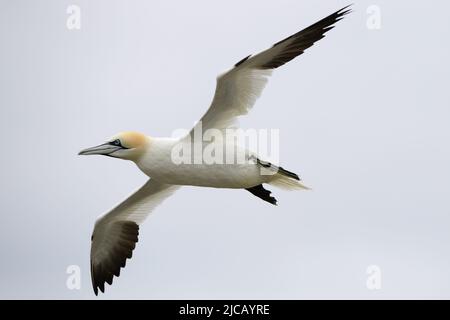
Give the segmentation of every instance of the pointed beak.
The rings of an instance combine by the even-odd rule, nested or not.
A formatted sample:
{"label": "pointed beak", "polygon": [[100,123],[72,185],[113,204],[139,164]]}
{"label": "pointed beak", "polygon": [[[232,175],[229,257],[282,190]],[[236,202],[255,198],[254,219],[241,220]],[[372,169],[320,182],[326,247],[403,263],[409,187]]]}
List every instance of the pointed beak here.
{"label": "pointed beak", "polygon": [[109,155],[114,152],[122,148],[119,146],[110,145],[109,143],[105,143],[98,146],[93,147],[85,149],[79,152],[78,155]]}

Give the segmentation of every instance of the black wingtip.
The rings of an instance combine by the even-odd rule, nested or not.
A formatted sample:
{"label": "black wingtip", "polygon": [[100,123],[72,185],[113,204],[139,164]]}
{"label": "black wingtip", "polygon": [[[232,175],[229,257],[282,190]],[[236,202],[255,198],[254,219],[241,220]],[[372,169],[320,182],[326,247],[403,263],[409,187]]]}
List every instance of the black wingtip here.
{"label": "black wingtip", "polygon": [[349,4],[345,6],[338,11],[339,12],[346,10],[348,11],[349,10],[353,10],[348,8],[352,7],[354,4],[355,3],[350,3],[352,4]]}
{"label": "black wingtip", "polygon": [[251,55],[248,55],[248,56],[242,59],[234,65],[234,67],[238,67],[239,66],[251,57]]}
{"label": "black wingtip", "polygon": [[350,4],[340,9],[332,14],[326,18],[325,19],[333,17],[334,19],[334,23],[341,20],[342,19],[347,15],[352,12],[353,12],[353,9],[351,8],[353,5],[354,4]]}
{"label": "black wingtip", "polygon": [[304,51],[314,45],[314,43],[325,37],[325,34],[330,30],[334,28],[335,23],[341,20],[346,15],[351,12],[350,5],[348,5],[320,20],[306,28],[274,44],[272,48],[285,44],[279,52],[269,60],[257,68],[262,69],[274,69],[279,67],[290,61],[296,57],[304,53]]}
{"label": "black wingtip", "polygon": [[91,275],[92,285],[95,295],[98,296],[99,292],[105,293],[105,284],[112,285],[114,276],[120,276],[120,268],[125,267],[126,263],[126,260],[132,258],[132,252],[135,248],[138,241],[139,229],[139,225],[132,221],[117,221],[110,226],[116,234],[116,242],[114,243],[108,258],[97,262],[93,260],[91,255]]}
{"label": "black wingtip", "polygon": [[354,11],[352,7],[355,4],[350,4],[342,8],[338,11],[336,13],[337,15],[336,22],[344,18],[344,16],[345,16],[353,12]]}
{"label": "black wingtip", "polygon": [[[336,12],[336,13],[341,14],[341,13],[345,14],[347,14],[347,12],[351,12],[352,10],[352,8],[350,7],[354,6],[354,3],[350,3],[352,4],[349,4],[343,7],[337,11]],[[344,12],[345,10],[345,13]]]}

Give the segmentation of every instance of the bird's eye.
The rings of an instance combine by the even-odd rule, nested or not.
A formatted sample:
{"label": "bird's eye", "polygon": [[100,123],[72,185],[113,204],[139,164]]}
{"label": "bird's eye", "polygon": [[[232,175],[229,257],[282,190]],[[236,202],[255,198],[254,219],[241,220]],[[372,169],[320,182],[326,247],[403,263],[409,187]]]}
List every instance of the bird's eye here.
{"label": "bird's eye", "polygon": [[117,139],[109,143],[112,145],[117,146],[121,146],[121,143],[119,139]]}

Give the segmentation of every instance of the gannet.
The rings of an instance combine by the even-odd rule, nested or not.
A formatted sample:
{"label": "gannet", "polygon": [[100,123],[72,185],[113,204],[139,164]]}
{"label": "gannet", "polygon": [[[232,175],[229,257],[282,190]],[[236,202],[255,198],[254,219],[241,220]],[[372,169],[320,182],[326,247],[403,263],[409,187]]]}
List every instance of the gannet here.
{"label": "gannet", "polygon": [[[149,179],[143,186],[121,203],[97,219],[91,239],[91,278],[94,291],[97,296],[99,288],[104,293],[105,282],[111,285],[115,276],[119,276],[121,267],[125,267],[126,260],[132,257],[132,253],[138,240],[139,226],[154,208],[183,185],[220,188],[245,189],[254,195],[274,205],[278,202],[262,184],[267,184],[290,189],[308,189],[300,183],[298,175],[262,159],[244,148],[237,148],[237,153],[249,161],[234,164],[206,163],[174,163],[173,158],[173,150],[182,143],[197,143],[191,139],[200,124],[203,130],[214,129],[223,132],[227,129],[236,127],[237,118],[248,113],[261,93],[272,71],[300,55],[317,41],[323,38],[328,31],[352,9],[347,6],[312,25],[276,43],[272,47],[257,54],[247,56],[238,62],[228,71],[218,76],[214,97],[208,110],[190,132],[180,138],[157,138],[130,131],[120,133],[98,146],[82,150],[79,155],[101,155],[133,161]],[[271,174],[263,174],[261,169],[265,169]]]}

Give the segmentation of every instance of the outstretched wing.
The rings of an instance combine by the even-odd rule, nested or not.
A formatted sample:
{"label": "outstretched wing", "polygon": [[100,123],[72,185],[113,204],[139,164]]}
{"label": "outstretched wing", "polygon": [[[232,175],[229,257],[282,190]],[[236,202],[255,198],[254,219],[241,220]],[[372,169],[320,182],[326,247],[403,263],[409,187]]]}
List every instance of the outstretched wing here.
{"label": "outstretched wing", "polygon": [[92,236],[91,251],[91,276],[93,288],[96,295],[98,294],[98,287],[103,293],[105,282],[112,285],[113,276],[119,276],[121,267],[125,267],[126,259],[132,257],[132,252],[138,240],[138,236],[139,224],[142,223],[152,210],[175,191],[179,187],[171,185],[162,184],[150,179],[149,181],[124,201],[109,212],[99,218],[96,222]]}
{"label": "outstretched wing", "polygon": [[299,32],[275,44],[270,48],[255,55],[251,55],[236,63],[232,69],[218,77],[215,94],[211,106],[201,119],[201,123],[203,131],[213,128],[222,130],[233,126],[237,117],[247,114],[254,104],[256,100],[261,94],[273,69],[278,68],[303,53],[306,49],[310,47],[317,41],[323,38],[325,33],[333,28],[335,23],[340,20],[351,11],[347,6]]}

